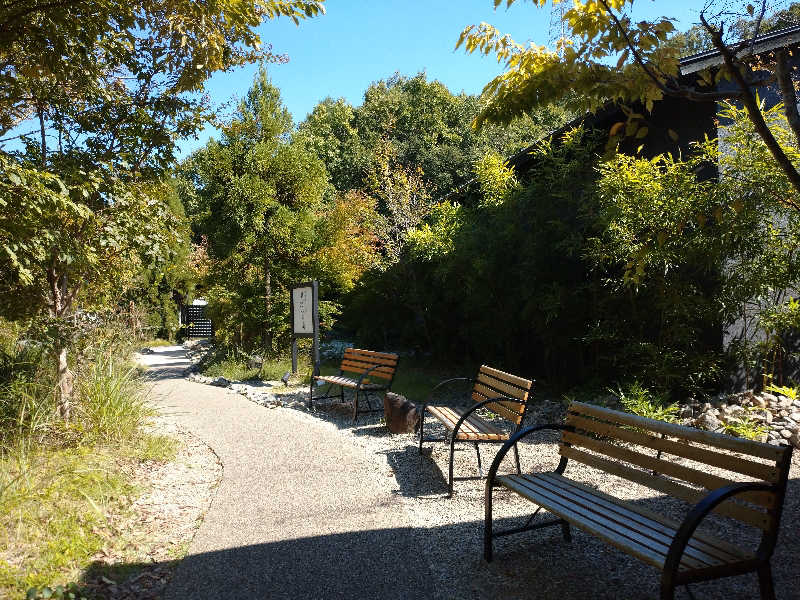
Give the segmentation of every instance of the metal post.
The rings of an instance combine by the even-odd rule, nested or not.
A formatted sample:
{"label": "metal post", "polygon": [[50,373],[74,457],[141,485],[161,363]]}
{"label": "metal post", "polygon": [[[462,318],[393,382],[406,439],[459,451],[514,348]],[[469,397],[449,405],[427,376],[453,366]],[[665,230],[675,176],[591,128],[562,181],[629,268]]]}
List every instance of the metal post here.
{"label": "metal post", "polygon": [[291,351],[292,369],[292,373],[295,374],[298,372],[297,363],[297,351],[298,349],[297,340],[293,335],[292,340]]}
{"label": "metal post", "polygon": [[318,302],[318,281],[314,280],[312,283],[313,295],[313,301],[312,305],[313,315],[313,325],[314,329],[313,340],[313,375],[320,375],[320,369],[319,338],[319,325]]}

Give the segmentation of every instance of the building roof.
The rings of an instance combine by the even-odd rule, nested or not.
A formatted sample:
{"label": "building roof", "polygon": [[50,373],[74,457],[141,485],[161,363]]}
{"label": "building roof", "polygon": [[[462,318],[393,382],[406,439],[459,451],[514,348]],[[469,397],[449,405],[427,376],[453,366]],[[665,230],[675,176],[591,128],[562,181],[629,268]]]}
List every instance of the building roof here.
{"label": "building roof", "polygon": [[[755,38],[744,40],[731,46],[736,52],[740,58],[748,56],[761,54],[776,49],[800,44],[800,26],[794,26],[760,35]],[[681,58],[679,65],[681,75],[689,75],[710,67],[723,65],[723,58],[718,50],[711,50],[686,57]]]}

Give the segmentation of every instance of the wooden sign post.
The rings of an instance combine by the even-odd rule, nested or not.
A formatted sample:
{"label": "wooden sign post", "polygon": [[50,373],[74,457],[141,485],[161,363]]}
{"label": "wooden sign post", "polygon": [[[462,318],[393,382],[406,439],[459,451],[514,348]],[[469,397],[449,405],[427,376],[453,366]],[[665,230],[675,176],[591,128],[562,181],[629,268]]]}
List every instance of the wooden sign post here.
{"label": "wooden sign post", "polygon": [[319,354],[319,323],[318,300],[318,282],[315,280],[299,284],[292,288],[291,293],[292,347],[292,372],[297,374],[297,339],[313,337],[313,374],[318,376],[320,359]]}

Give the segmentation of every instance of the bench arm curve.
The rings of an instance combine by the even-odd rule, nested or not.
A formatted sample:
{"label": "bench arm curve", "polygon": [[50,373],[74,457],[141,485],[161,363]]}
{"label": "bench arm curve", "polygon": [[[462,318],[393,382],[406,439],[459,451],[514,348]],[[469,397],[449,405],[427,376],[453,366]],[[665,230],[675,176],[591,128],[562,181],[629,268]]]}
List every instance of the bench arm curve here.
{"label": "bench arm curve", "polygon": [[463,377],[457,377],[444,380],[435,385],[430,392],[426,400],[423,404],[423,408],[429,404],[430,404],[433,399],[434,393],[441,387],[454,382],[461,381],[473,381],[473,378]]}
{"label": "bench arm curve", "polygon": [[455,441],[459,429],[463,422],[474,412],[478,409],[488,404],[494,403],[498,401],[513,401],[511,398],[501,396],[489,399],[474,404],[465,411],[456,423],[453,429],[452,436],[452,440]]}
{"label": "bench arm curve", "polygon": [[363,381],[369,374],[371,372],[376,369],[386,365],[382,365],[378,364],[370,368],[363,373],[359,378],[357,384],[357,388],[362,390],[361,386]]}
{"label": "bench arm curve", "polygon": [[[517,432],[506,441],[500,449],[492,463],[488,473],[486,488],[488,493],[494,485],[494,480],[500,465],[508,451],[521,439],[531,434],[542,430],[571,431],[575,429],[571,425],[559,424],[543,424],[539,425],[527,427]],[[561,457],[561,460],[555,472],[562,473],[566,467],[567,461],[566,457]]]}
{"label": "bench arm curve", "polygon": [[680,561],[686,547],[695,531],[705,517],[709,515],[718,505],[732,497],[745,492],[758,491],[766,491],[777,492],[779,487],[774,484],[753,482],[741,482],[727,485],[708,492],[690,511],[676,533],[670,545],[665,561],[662,576],[662,583],[665,578],[673,578],[677,572],[680,565]]}

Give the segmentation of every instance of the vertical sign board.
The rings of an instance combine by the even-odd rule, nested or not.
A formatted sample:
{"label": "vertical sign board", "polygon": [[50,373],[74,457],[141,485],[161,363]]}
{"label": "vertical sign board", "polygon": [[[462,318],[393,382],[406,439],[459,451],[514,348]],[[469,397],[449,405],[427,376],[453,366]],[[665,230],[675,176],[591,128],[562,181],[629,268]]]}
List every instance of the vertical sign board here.
{"label": "vertical sign board", "polygon": [[291,300],[292,340],[292,372],[297,374],[297,339],[307,337],[313,338],[314,375],[319,374],[319,324],[318,301],[318,282],[314,280],[296,285],[291,289]]}

